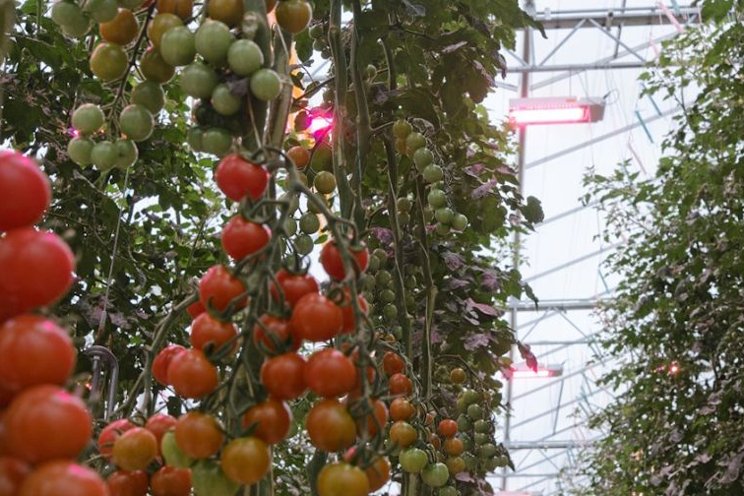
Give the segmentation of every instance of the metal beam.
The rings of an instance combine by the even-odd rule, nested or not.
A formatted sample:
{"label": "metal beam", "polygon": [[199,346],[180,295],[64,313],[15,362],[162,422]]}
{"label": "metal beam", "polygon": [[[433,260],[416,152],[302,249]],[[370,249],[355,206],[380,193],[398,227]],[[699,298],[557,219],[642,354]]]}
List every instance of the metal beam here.
{"label": "metal beam", "polygon": [[544,450],[561,449],[570,449],[587,447],[595,443],[598,439],[591,439],[593,440],[583,441],[562,440],[552,441],[528,442],[512,442],[503,446],[510,450],[517,450],[540,449]]}
{"label": "metal beam", "polygon": [[512,300],[507,304],[507,308],[519,311],[529,311],[558,310],[562,311],[569,310],[590,310],[595,308],[597,304],[607,300],[593,299],[571,299],[549,300],[540,300],[536,303],[531,301],[516,301]]}
{"label": "metal beam", "polygon": [[524,282],[528,283],[541,278],[547,276],[564,269],[577,264],[596,257],[608,252],[625,244],[618,242],[599,249],[595,251],[576,258],[547,270],[531,276],[525,279]]}
{"label": "metal beam", "polygon": [[519,66],[507,68],[507,73],[511,74],[552,72],[570,71],[574,73],[592,70],[634,69],[647,67],[652,61],[647,62],[636,61],[632,62],[626,62],[604,63],[600,62],[587,64],[577,64],[573,63],[569,64],[541,65]]}
{"label": "metal beam", "polygon": [[[533,168],[589,146],[593,145],[623,133],[627,132],[643,125],[642,121],[638,121],[633,123],[596,137],[578,144],[559,151],[528,163],[525,167],[527,170]],[[674,114],[679,111],[678,107],[664,111],[660,114],[655,114],[642,120],[646,125],[660,119]]]}
{"label": "metal beam", "polygon": [[[541,22],[545,30],[573,29],[581,20],[599,23],[604,29],[622,24],[626,27],[637,26],[645,26],[668,25],[672,24],[661,8],[655,6],[647,8],[626,8],[624,12],[617,12],[605,9],[595,9],[568,11],[563,11],[559,13],[549,13],[545,12],[537,14],[536,19]],[[690,6],[680,7],[679,17],[699,19],[699,8]]]}

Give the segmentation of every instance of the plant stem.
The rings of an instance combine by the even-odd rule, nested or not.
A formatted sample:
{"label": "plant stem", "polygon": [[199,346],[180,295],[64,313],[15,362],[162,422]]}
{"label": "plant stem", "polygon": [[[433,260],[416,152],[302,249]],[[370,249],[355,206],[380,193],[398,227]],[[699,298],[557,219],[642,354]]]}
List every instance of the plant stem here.
{"label": "plant stem", "polygon": [[357,110],[356,128],[357,146],[356,161],[352,176],[351,185],[355,192],[357,200],[353,214],[358,226],[362,226],[364,222],[364,210],[361,204],[362,192],[361,187],[370,147],[370,141],[371,129],[368,102],[366,96],[366,87],[362,79],[358,56],[359,38],[357,27],[361,19],[362,11],[360,0],[353,0],[352,4],[354,21],[353,25],[350,52],[350,66]]}
{"label": "plant stem", "polygon": [[424,276],[426,304],[424,330],[424,334],[422,338],[422,343],[423,351],[422,356],[423,388],[424,398],[428,398],[432,390],[432,370],[431,347],[431,330],[436,293],[437,289],[433,282],[430,263],[428,236],[426,230],[426,221],[424,213],[424,199],[426,196],[423,182],[421,178],[417,176],[416,180],[417,196],[417,204],[419,216],[419,244]]}

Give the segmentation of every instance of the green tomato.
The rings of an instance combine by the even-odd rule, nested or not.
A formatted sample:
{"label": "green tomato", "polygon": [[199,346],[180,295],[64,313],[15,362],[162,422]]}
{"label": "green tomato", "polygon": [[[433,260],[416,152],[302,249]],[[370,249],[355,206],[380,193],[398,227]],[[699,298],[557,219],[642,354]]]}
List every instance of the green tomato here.
{"label": "green tomato", "polygon": [[499,466],[496,460],[491,458],[487,458],[489,459],[482,460],[482,464],[486,472],[491,472],[495,470]]}
{"label": "green tomato", "polygon": [[101,23],[107,22],[113,20],[116,16],[118,12],[118,4],[116,0],[88,0],[84,8],[96,22]]}
{"label": "green tomato", "polygon": [[184,66],[189,64],[193,61],[196,54],[195,41],[195,35],[185,26],[179,26],[170,29],[163,34],[160,44],[160,53],[164,61],[171,66]]}
{"label": "green tomato", "polygon": [[470,389],[465,389],[462,394],[466,405],[469,405],[481,401],[481,395],[477,391]]}
{"label": "green tomato", "polygon": [[153,132],[154,124],[154,120],[152,115],[146,107],[136,104],[131,104],[124,108],[120,114],[119,119],[119,125],[122,132],[129,138],[135,141],[143,141],[149,138]]}
{"label": "green tomato", "polygon": [[479,420],[484,418],[484,412],[482,407],[479,403],[475,403],[468,406],[467,410],[467,414],[470,419],[475,420]]}
{"label": "green tomato", "polygon": [[383,310],[383,316],[389,321],[394,321],[398,316],[398,310],[396,305],[392,303],[388,303],[384,305]]}
{"label": "green tomato", "polygon": [[92,53],[89,61],[91,72],[97,77],[105,82],[110,82],[121,78],[126,74],[129,63],[127,53],[121,46],[110,43],[103,42],[98,44]]}
{"label": "green tomato", "polygon": [[314,182],[314,186],[317,191],[322,194],[329,194],[333,192],[336,188],[336,180],[335,176],[331,172],[325,171],[320,171],[315,177]]}
{"label": "green tomato", "polygon": [[297,251],[300,255],[307,255],[312,252],[314,245],[312,238],[306,234],[302,234],[296,237],[294,244]]}
{"label": "green tomato", "polygon": [[440,236],[445,236],[449,234],[450,228],[447,224],[437,224],[434,228],[434,232],[438,234]]}
{"label": "green tomato", "polygon": [[484,458],[488,458],[492,457],[498,453],[498,449],[493,443],[489,442],[483,444],[478,447],[478,455]]}
{"label": "green tomato", "polygon": [[383,303],[391,303],[395,301],[396,299],[396,295],[394,291],[389,289],[385,289],[380,292],[379,297],[380,301]]}
{"label": "green tomato", "polygon": [[376,285],[375,278],[370,274],[364,274],[361,278],[361,286],[365,291],[370,292],[374,290]]}
{"label": "green tomato", "polygon": [[223,472],[219,463],[211,460],[200,460],[191,468],[192,476],[192,483],[194,492],[194,496],[234,496],[241,485],[229,479]]}
{"label": "green tomato", "polygon": [[285,221],[283,226],[288,236],[290,236],[294,235],[297,231],[297,222],[294,218],[289,217]]}
{"label": "green tomato", "polygon": [[310,166],[315,172],[326,171],[332,171],[333,164],[332,161],[332,148],[330,144],[326,142],[322,142],[314,148],[311,158]]}
{"label": "green tomato", "polygon": [[73,138],[68,144],[67,149],[68,155],[73,162],[80,166],[87,166],[91,164],[91,153],[94,146],[94,142],[88,138],[80,137]]}
{"label": "green tomato", "polygon": [[431,151],[425,147],[422,147],[415,150],[413,154],[413,160],[415,165],[420,172],[428,165],[432,164],[434,157]]}
{"label": "green tomato", "polygon": [[176,441],[174,431],[170,431],[165,433],[161,441],[161,452],[166,464],[176,468],[189,468],[194,463],[194,459],[191,458],[182,451]]}
{"label": "green tomato", "polygon": [[393,125],[392,131],[395,138],[403,139],[407,138],[412,131],[412,127],[410,123],[405,120],[401,119],[396,121]]}
{"label": "green tomato", "polygon": [[491,438],[489,435],[482,432],[478,432],[476,431],[473,438],[476,445],[479,446],[484,444],[490,442]]}
{"label": "green tomato", "polygon": [[366,272],[370,273],[374,273],[378,271],[380,264],[379,259],[375,257],[370,257],[368,263],[367,269]]}
{"label": "green tomato", "polygon": [[226,84],[219,84],[214,89],[211,96],[211,103],[214,109],[220,114],[226,116],[234,115],[240,110],[241,104],[241,99],[233,94],[230,89]]}
{"label": "green tomato", "polygon": [[220,128],[211,128],[202,133],[201,143],[202,149],[204,152],[213,154],[220,157],[228,153],[232,146],[232,135],[227,131]]}
{"label": "green tomato", "polygon": [[248,76],[252,74],[262,67],[264,63],[264,56],[259,46],[251,40],[242,39],[236,41],[230,45],[227,55],[227,61],[230,68],[234,73],[240,76]]}
{"label": "green tomato", "polygon": [[317,215],[309,212],[303,215],[300,219],[299,225],[302,232],[308,234],[313,234],[317,232],[320,228],[320,221]]}
{"label": "green tomato", "polygon": [[227,61],[228,51],[233,43],[234,38],[227,25],[219,21],[211,20],[207,20],[197,29],[194,40],[196,52],[202,56],[206,61],[218,67],[222,65]]}
{"label": "green tomato", "polygon": [[73,128],[77,130],[83,136],[95,133],[101,129],[104,123],[105,117],[101,107],[95,104],[87,103],[79,106],[73,113],[71,120]]}
{"label": "green tomato", "polygon": [[[474,448],[474,443],[472,438],[469,434],[460,432],[459,436],[463,444],[464,450],[466,451],[470,451]],[[458,427],[459,429],[459,424]]]}
{"label": "green tomato", "polygon": [[471,471],[472,471],[476,468],[478,459],[471,453],[464,453],[460,456],[464,459],[466,470]]}
{"label": "green tomato", "polygon": [[438,492],[437,496],[459,496],[460,494],[458,490],[455,487],[451,486],[447,486],[442,488],[438,491]]}
{"label": "green tomato", "polygon": [[51,12],[51,16],[55,23],[59,25],[67,35],[76,38],[84,36],[90,28],[90,21],[77,4],[64,1],[59,1],[53,4]]}
{"label": "green tomato", "polygon": [[444,463],[438,462],[425,467],[421,473],[422,480],[427,486],[434,487],[441,487],[445,485],[449,478],[449,471],[447,467]]}
{"label": "green tomato", "polygon": [[440,208],[446,206],[447,198],[445,192],[439,189],[432,188],[427,196],[427,203],[434,209]]}
{"label": "green tomato", "polygon": [[[375,275],[376,283],[381,287],[386,287],[390,285],[392,281],[392,276],[390,272],[386,270],[381,270]],[[380,259],[379,257],[373,257],[375,258]],[[385,255],[385,259],[388,257]]]}
{"label": "green tomato", "polygon": [[318,39],[323,38],[324,34],[323,24],[318,23],[313,25],[309,28],[309,36],[314,39]]}
{"label": "green tomato", "polygon": [[449,224],[455,216],[454,211],[450,208],[444,207],[436,210],[435,213],[435,219],[439,222],[443,224]]}
{"label": "green tomato", "polygon": [[399,456],[400,467],[406,472],[411,473],[420,473],[425,468],[428,463],[428,458],[426,453],[422,450],[418,448],[409,448],[402,451]]}
{"label": "green tomato", "polygon": [[412,204],[411,200],[407,197],[399,197],[396,202],[397,206],[398,213],[409,213],[412,208]]}
{"label": "green tomato", "polygon": [[400,213],[398,216],[398,220],[399,226],[405,226],[409,224],[410,220],[410,215],[411,214],[403,212],[405,213]]}
{"label": "green tomato", "polygon": [[141,105],[148,109],[153,114],[158,114],[163,107],[165,102],[165,96],[161,85],[152,81],[143,81],[133,88],[131,96],[131,102],[135,104]]}
{"label": "green tomato", "polygon": [[429,164],[423,169],[422,174],[425,181],[430,184],[440,181],[444,178],[444,173],[442,167],[438,165],[434,164]]}
{"label": "green tomato", "polygon": [[474,430],[478,433],[485,433],[489,432],[491,426],[490,423],[485,420],[476,420],[474,424]]}
{"label": "green tomato", "polygon": [[463,414],[462,414],[458,416],[457,421],[458,427],[458,431],[462,432],[469,431],[472,429],[472,423],[469,418],[469,417]]}
{"label": "green tomato", "polygon": [[118,159],[118,152],[114,144],[109,141],[101,141],[94,145],[91,151],[91,161],[100,171],[105,171],[113,167]]}
{"label": "green tomato", "polygon": [[184,68],[180,75],[180,87],[186,94],[195,98],[205,99],[211,97],[218,84],[218,77],[215,71],[206,65],[200,62],[193,62]]}
{"label": "green tomato", "polygon": [[413,155],[418,150],[426,145],[426,141],[424,137],[421,133],[416,132],[412,132],[405,138],[406,146],[406,150],[408,155]]}
{"label": "green tomato", "polygon": [[131,10],[135,10],[143,4],[143,0],[119,0],[119,3],[121,7]]}
{"label": "green tomato", "polygon": [[264,101],[271,101],[280,95],[282,86],[280,76],[271,69],[260,69],[253,74],[250,79],[250,89],[253,95],[258,99]]}
{"label": "green tomato", "polygon": [[202,141],[204,132],[199,128],[190,128],[187,132],[187,142],[195,152],[202,151]]}
{"label": "green tomato", "polygon": [[462,231],[467,228],[468,224],[468,219],[465,215],[461,214],[456,214],[453,219],[451,224],[454,229],[458,231]]}
{"label": "green tomato", "polygon": [[118,157],[115,166],[118,168],[125,170],[129,167],[135,164],[138,158],[138,149],[136,145],[132,140],[124,139],[120,139],[115,142]]}

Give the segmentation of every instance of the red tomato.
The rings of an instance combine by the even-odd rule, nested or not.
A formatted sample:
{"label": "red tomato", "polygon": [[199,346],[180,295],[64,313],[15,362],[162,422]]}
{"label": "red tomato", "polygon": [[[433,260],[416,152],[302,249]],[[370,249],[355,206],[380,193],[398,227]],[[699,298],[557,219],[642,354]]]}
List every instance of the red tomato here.
{"label": "red tomato", "polygon": [[31,471],[30,466],[22,460],[4,456],[0,458],[0,496],[12,496],[16,495],[22,483]]}
{"label": "red tomato", "polygon": [[334,399],[323,399],[313,405],[306,419],[306,427],[311,443],[317,448],[324,451],[335,452],[345,449],[353,445],[357,434],[355,422],[344,405]]}
{"label": "red tomato", "polygon": [[374,437],[380,429],[384,429],[388,419],[388,409],[384,402],[383,402],[378,399],[373,399],[373,412],[367,416],[367,429],[370,437]]}
{"label": "red tomato", "polygon": [[194,319],[201,314],[207,310],[200,301],[196,301],[187,307],[187,311],[193,320]]}
{"label": "red tomato", "polygon": [[[335,241],[330,241],[324,245],[321,251],[319,259],[326,273],[334,280],[343,280],[346,276],[343,264],[343,259]],[[350,252],[352,256],[352,261],[355,266],[354,268],[357,273],[364,272],[367,268],[369,257],[368,249],[363,244],[359,247],[351,247]]]}
{"label": "red tomato", "polygon": [[90,468],[65,460],[56,460],[39,466],[25,479],[17,496],[110,496],[107,486],[97,473]]}
{"label": "red tomato", "polygon": [[151,476],[151,488],[153,496],[189,496],[191,493],[191,469],[181,469],[169,466],[163,466]]}
{"label": "red tomato", "polygon": [[304,370],[306,366],[306,360],[296,353],[287,353],[269,359],[265,361],[261,368],[260,377],[262,383],[270,395],[278,399],[289,400],[297,398],[303,394],[307,388],[304,378]]}
{"label": "red tomato", "polygon": [[262,166],[249,162],[237,154],[233,154],[225,157],[221,160],[215,172],[215,181],[222,192],[230,199],[237,202],[247,195],[251,200],[256,201],[261,197],[266,189],[270,175]]}
{"label": "red tomato", "polygon": [[[299,300],[308,293],[319,293],[319,286],[317,281],[312,275],[306,274],[295,274],[290,272],[285,269],[280,269],[276,274],[276,279],[283,293],[285,302],[289,304],[290,307],[294,307]],[[272,284],[271,293],[275,300],[279,300],[279,293],[276,287]]]}
{"label": "red tomato", "polygon": [[168,377],[168,369],[173,358],[186,350],[183,346],[175,344],[171,344],[162,349],[156,356],[153,361],[152,368],[153,377],[161,384],[166,386],[170,384]]}
{"label": "red tomato", "polygon": [[457,433],[458,429],[457,422],[451,419],[445,419],[440,421],[438,425],[438,430],[439,434],[446,438],[454,437]]}
{"label": "red tomato", "polygon": [[340,308],[332,301],[323,295],[312,293],[302,297],[293,310],[290,323],[301,338],[315,342],[328,340],[336,336],[343,329],[343,314]]}
{"label": "red tomato", "polygon": [[157,440],[158,451],[160,454],[160,446],[163,436],[175,426],[176,422],[175,418],[166,414],[154,414],[146,421],[145,428],[154,434]]}
{"label": "red tomato", "polygon": [[142,427],[133,427],[122,434],[114,442],[112,453],[112,460],[114,464],[123,469],[129,471],[144,470],[158,456],[158,449],[157,440],[154,434],[148,430]]}
{"label": "red tomato", "polygon": [[77,397],[56,386],[42,385],[27,389],[16,396],[6,411],[3,421],[5,425],[7,445],[11,454],[34,464],[58,458],[75,458],[84,449],[91,437],[92,431],[92,418],[84,403]]}
{"label": "red tomato", "polygon": [[365,471],[369,482],[369,489],[371,493],[380,489],[389,481],[390,477],[391,466],[387,457],[377,457],[374,461]]}
{"label": "red tomato", "polygon": [[418,437],[418,434],[415,428],[407,422],[403,421],[395,421],[390,429],[389,434],[390,441],[394,444],[402,448],[405,448],[412,445]]}
{"label": "red tomato", "polygon": [[[349,294],[349,290],[345,289],[345,296],[340,306],[343,316],[343,322],[342,333],[353,333],[357,328],[358,323],[356,321],[352,301]],[[363,295],[359,294],[358,297],[358,304],[361,311],[365,314],[368,312],[368,304]]]}
{"label": "red tomato", "polygon": [[196,411],[191,411],[181,416],[176,423],[174,432],[176,441],[179,447],[187,456],[197,459],[201,459],[210,457],[218,452],[224,440],[224,435],[221,427],[217,420],[211,415]]}
{"label": "red tomato", "polygon": [[111,458],[114,443],[119,436],[125,432],[135,427],[135,426],[129,419],[120,419],[112,422],[102,429],[98,437],[97,444],[99,453],[105,458]]}
{"label": "red tomato", "polygon": [[202,351],[194,349],[189,349],[175,356],[172,360],[168,370],[168,380],[173,386],[177,394],[185,398],[197,399],[207,395],[214,391],[217,387],[219,379],[217,369],[206,357]]}
{"label": "red tomato", "polygon": [[247,410],[243,417],[242,422],[243,428],[249,428],[254,425],[254,429],[250,434],[271,445],[279,443],[287,437],[291,426],[292,418],[292,414],[287,404],[283,401],[270,398],[267,400],[257,404]]}
{"label": "red tomato", "polygon": [[405,369],[405,362],[402,357],[398,354],[391,351],[387,351],[383,356],[383,369],[386,375],[391,376],[398,373],[403,373]]}
{"label": "red tomato", "polygon": [[65,242],[54,233],[43,231],[38,231],[33,228],[20,228],[6,233],[5,238],[0,238],[0,265],[3,269],[0,273],[0,294],[4,295],[0,301],[0,321],[34,308],[49,305],[55,302],[65,294],[73,282],[73,272],[75,267],[74,256]]}
{"label": "red tomato", "polygon": [[[245,288],[242,282],[237,278],[231,275],[225,267],[221,265],[215,265],[208,270],[201,279],[199,284],[200,302],[208,309],[210,306],[218,311],[224,311],[232,301],[238,298],[245,292]],[[245,296],[237,302],[237,308],[244,306],[246,302]]]}
{"label": "red tomato", "polygon": [[236,215],[229,220],[222,230],[221,240],[224,251],[235,260],[240,260],[247,256],[257,252],[266,246],[269,242],[272,236],[271,231],[268,226],[252,222],[246,219],[240,215]]}
{"label": "red tomato", "polygon": [[332,348],[327,348],[311,354],[304,372],[305,382],[310,389],[320,396],[328,398],[340,396],[352,390],[356,381],[356,368],[353,362],[340,351]]}
{"label": "red tomato", "polygon": [[0,328],[0,367],[0,383],[4,389],[13,392],[38,384],[65,384],[74,368],[76,357],[76,350],[67,332],[52,321],[39,316],[29,315],[21,315],[5,322]]}
{"label": "red tomato", "polygon": [[[0,381],[0,412],[3,410],[1,409],[5,407],[13,400],[14,393],[4,387]],[[2,448],[0,443],[0,454],[2,454]]]}
{"label": "red tomato", "polygon": [[0,196],[3,200],[0,204],[0,231],[6,231],[35,224],[40,220],[51,201],[51,190],[48,178],[39,168],[36,162],[32,159],[14,151],[4,149],[0,154]]}
{"label": "red tomato", "polygon": [[397,373],[389,378],[389,390],[390,394],[394,396],[403,395],[408,395],[412,394],[413,390],[413,385],[411,380],[405,375],[401,373]]}
{"label": "red tomato", "polygon": [[390,405],[390,416],[393,421],[404,420],[408,420],[414,416],[415,412],[415,407],[407,399],[398,397],[393,400]]}
{"label": "red tomato", "polygon": [[110,475],[106,481],[111,496],[146,496],[149,485],[149,478],[147,472],[143,471],[136,471],[130,472],[119,470]]}
{"label": "red tomato", "polygon": [[225,346],[230,346],[232,352],[237,351],[239,344],[235,338],[239,334],[236,328],[231,322],[221,322],[205,312],[198,316],[192,323],[190,338],[191,343],[194,348],[204,351],[207,346],[211,346],[211,352],[220,350]]}
{"label": "red tomato", "polygon": [[287,320],[269,314],[265,314],[259,318],[259,323],[254,326],[252,338],[257,347],[272,354],[278,351],[297,351],[301,345],[301,338],[294,333],[293,329]]}

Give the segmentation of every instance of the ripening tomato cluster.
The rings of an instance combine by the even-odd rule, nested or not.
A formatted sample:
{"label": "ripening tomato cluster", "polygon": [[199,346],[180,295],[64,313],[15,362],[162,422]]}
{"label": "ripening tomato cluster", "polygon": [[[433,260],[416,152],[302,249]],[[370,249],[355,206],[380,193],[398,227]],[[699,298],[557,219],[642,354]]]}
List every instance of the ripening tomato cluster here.
{"label": "ripening tomato cluster", "polygon": [[[409,157],[425,182],[431,185],[427,195],[427,207],[424,213],[429,223],[435,219],[434,232],[442,236],[448,234],[451,230],[462,231],[468,226],[468,219],[464,214],[456,212],[448,203],[447,196],[442,185],[445,178],[442,166],[436,164],[434,155],[426,146],[426,138],[421,133],[414,131],[412,125],[407,121],[402,119],[395,122],[393,126],[393,132],[397,151],[402,155]],[[400,222],[403,226],[408,223],[411,203],[407,197],[401,197],[398,202],[398,206],[401,216]]]}
{"label": "ripening tomato cluster", "polygon": [[0,156],[0,225],[0,310],[0,450],[0,493],[16,496],[50,496],[58,494],[78,494],[84,496],[104,496],[108,494],[104,483],[95,472],[74,462],[92,438],[92,417],[83,401],[61,388],[70,377],[76,363],[76,350],[67,332],[51,319],[30,313],[38,308],[53,304],[67,292],[73,281],[74,257],[68,246],[54,233],[35,229],[34,224],[41,220],[51,201],[51,191],[48,179],[33,160],[13,151],[1,151]]}

